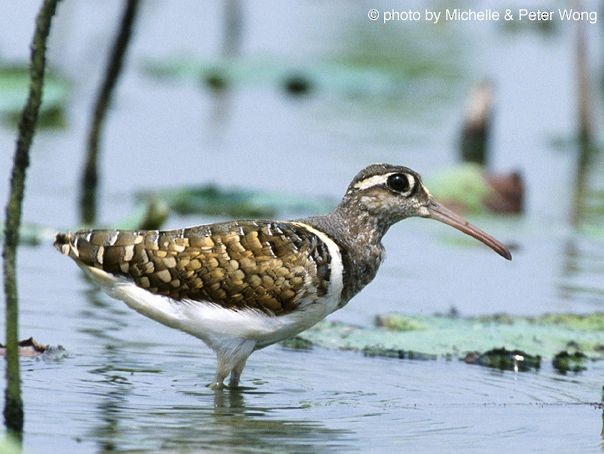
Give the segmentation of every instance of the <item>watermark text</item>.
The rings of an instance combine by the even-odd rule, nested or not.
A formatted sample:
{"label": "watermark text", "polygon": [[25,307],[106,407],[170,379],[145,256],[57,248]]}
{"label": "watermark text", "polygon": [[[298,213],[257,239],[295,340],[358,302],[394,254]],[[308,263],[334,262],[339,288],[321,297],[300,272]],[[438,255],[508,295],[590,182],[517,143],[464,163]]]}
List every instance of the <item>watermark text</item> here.
{"label": "watermark text", "polygon": [[380,10],[373,8],[367,12],[369,20],[382,22],[384,24],[391,22],[427,22],[435,24],[443,22],[493,22],[504,21],[509,22],[513,21],[524,22],[552,21],[556,20],[563,21],[586,22],[595,25],[598,21],[598,10],[579,10],[571,8],[545,9],[537,9],[523,8],[499,10],[495,9],[449,8],[440,10],[430,9],[394,9]]}

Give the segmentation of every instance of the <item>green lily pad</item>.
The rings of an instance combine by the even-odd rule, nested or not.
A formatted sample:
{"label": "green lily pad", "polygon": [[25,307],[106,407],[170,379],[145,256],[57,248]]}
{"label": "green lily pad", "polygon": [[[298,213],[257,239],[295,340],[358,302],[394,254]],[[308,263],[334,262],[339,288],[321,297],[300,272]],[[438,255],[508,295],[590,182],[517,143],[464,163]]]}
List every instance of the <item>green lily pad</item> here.
{"label": "green lily pad", "polygon": [[447,170],[435,176],[428,178],[426,184],[436,199],[453,206],[461,206],[466,211],[470,213],[485,213],[485,208],[483,202],[486,198],[494,194],[493,190],[487,183],[484,177],[484,170],[480,165],[476,164],[466,163]]}
{"label": "green lily pad", "polygon": [[404,78],[375,68],[354,66],[339,63],[327,62],[305,63],[304,65],[287,60],[264,57],[264,58],[219,59],[204,61],[196,61],[190,58],[175,58],[163,61],[149,61],[145,66],[145,70],[149,75],[160,78],[168,78],[198,80],[203,82],[211,89],[219,90],[231,85],[254,87],[281,86],[289,93],[305,93],[311,90],[298,90],[297,87],[314,88],[344,93],[370,96],[381,93],[386,94],[403,86]]}
{"label": "green lily pad", "polygon": [[[21,112],[28,96],[30,78],[28,65],[7,65],[0,67],[0,115],[5,123],[16,126],[20,118]],[[39,116],[39,127],[65,127],[65,122],[64,108],[68,98],[70,87],[69,83],[55,72],[47,70],[45,76],[43,99]]]}
{"label": "green lily pad", "polygon": [[394,105],[404,109],[408,104],[399,100],[408,95],[428,94],[435,98],[441,98],[450,95],[452,81],[460,79],[456,59],[450,59],[444,62],[441,56],[427,56],[425,52],[414,50],[405,54],[405,58],[398,56],[396,52],[385,53],[372,49],[360,53],[356,52],[332,56],[328,59],[320,59],[300,61],[281,57],[258,56],[201,60],[186,56],[178,56],[162,60],[148,60],[144,66],[144,71],[154,78],[199,81],[212,90],[220,91],[230,86],[258,88],[263,87],[280,87],[289,95],[305,95],[319,90],[355,98],[384,102],[392,101],[394,93],[399,95]]}
{"label": "green lily pad", "polygon": [[[22,224],[19,233],[19,245],[36,246],[53,241],[57,231],[48,227],[36,224]],[[3,232],[0,232],[0,237],[3,237]]]}
{"label": "green lily pad", "polygon": [[505,316],[499,315],[487,317],[460,317],[390,314],[379,316],[381,326],[363,327],[337,322],[324,321],[298,336],[319,347],[364,352],[385,352],[379,356],[409,357],[408,351],[426,358],[437,357],[465,359],[468,353],[483,352],[504,348],[509,351],[521,351],[525,357],[537,357],[553,359],[559,352],[572,348],[585,354],[587,358],[597,359],[604,358],[604,312],[584,315],[570,314],[548,314],[536,317]]}
{"label": "green lily pad", "polygon": [[468,353],[463,361],[469,364],[475,364],[487,367],[495,368],[501,370],[526,371],[533,369],[539,369],[541,365],[541,357],[538,355],[531,355],[519,350],[510,350],[504,348],[495,348],[483,353],[475,352]]}
{"label": "green lily pad", "polygon": [[547,314],[537,317],[527,317],[527,321],[537,324],[542,324],[546,326],[569,328],[577,331],[594,332],[604,332],[604,313],[596,312],[597,313],[585,314],[571,314],[567,313]]}
{"label": "green lily pad", "polygon": [[114,228],[125,230],[159,230],[168,217],[170,212],[169,206],[163,201],[151,196],[145,199],[141,200],[137,207],[133,210],[131,215],[114,225]]}
{"label": "green lily pad", "polygon": [[7,454],[22,454],[22,450],[19,442],[12,434],[5,433],[0,439],[0,452]]}
{"label": "green lily pad", "polygon": [[395,349],[376,346],[367,346],[362,351],[363,355],[369,357],[382,357],[402,359],[419,360],[433,360],[437,359],[437,355],[431,354],[427,354],[410,350]]}
{"label": "green lily pad", "polygon": [[554,368],[561,373],[565,375],[568,371],[577,373],[586,369],[585,363],[587,359],[586,355],[581,352],[577,352],[569,353],[567,350],[557,353],[552,362]]}
{"label": "green lily pad", "polygon": [[302,338],[299,336],[295,336],[295,337],[283,340],[279,343],[282,347],[294,350],[310,350],[314,347],[311,342]]}
{"label": "green lily pad", "polygon": [[[159,229],[168,217],[169,209],[164,202],[151,198],[144,200],[134,209],[129,217],[107,227],[125,230]],[[20,245],[31,246],[36,246],[53,242],[58,231],[70,230],[68,229],[58,229],[36,224],[22,224],[19,233],[19,241]],[[0,239],[3,239],[3,231],[0,229]],[[91,226],[80,226],[80,228],[88,228]]]}
{"label": "green lily pad", "polygon": [[201,213],[209,215],[225,215],[235,217],[272,217],[278,214],[289,213],[304,213],[308,212],[317,213],[326,212],[335,207],[336,201],[329,198],[314,198],[278,193],[240,189],[226,189],[213,185],[206,185],[197,187],[171,189],[150,193],[139,193],[138,197],[147,197],[151,195],[161,201],[165,202],[171,209],[180,214],[196,214]]}
{"label": "green lily pad", "polygon": [[393,316],[389,315],[379,315],[375,317],[375,322],[378,327],[381,326],[389,330],[398,331],[416,331],[426,329],[426,326],[416,319],[415,318],[402,315]]}

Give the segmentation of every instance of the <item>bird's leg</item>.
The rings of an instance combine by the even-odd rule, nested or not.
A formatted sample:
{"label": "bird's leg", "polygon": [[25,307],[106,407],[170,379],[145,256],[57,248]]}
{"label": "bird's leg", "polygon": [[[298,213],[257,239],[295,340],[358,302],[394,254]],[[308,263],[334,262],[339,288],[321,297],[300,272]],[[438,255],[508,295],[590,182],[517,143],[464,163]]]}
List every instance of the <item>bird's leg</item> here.
{"label": "bird's leg", "polygon": [[242,372],[245,366],[247,359],[247,357],[237,363],[231,372],[229,383],[229,387],[231,388],[235,388],[239,387],[239,383],[241,375]]}
{"label": "bird's leg", "polygon": [[229,374],[232,370],[232,366],[226,355],[217,352],[217,366],[214,380],[207,386],[213,389],[220,389],[224,387],[224,381]]}
{"label": "bird's leg", "polygon": [[229,385],[231,387],[237,387],[239,384],[239,380],[247,359],[253,351],[255,347],[255,342],[248,340],[240,340],[228,346],[229,348],[216,349],[217,359],[217,367],[214,381],[208,386],[213,389],[219,389],[224,387],[224,381],[227,376],[231,374]]}

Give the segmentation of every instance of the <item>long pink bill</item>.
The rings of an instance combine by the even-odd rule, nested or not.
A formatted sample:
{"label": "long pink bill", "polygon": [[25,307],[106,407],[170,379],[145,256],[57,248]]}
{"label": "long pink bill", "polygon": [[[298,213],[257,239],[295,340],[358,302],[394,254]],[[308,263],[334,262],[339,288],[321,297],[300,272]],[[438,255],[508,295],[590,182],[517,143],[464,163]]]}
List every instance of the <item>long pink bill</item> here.
{"label": "long pink bill", "polygon": [[462,232],[475,238],[491,248],[500,255],[508,260],[512,259],[511,253],[504,245],[494,238],[471,224],[463,218],[436,201],[431,200],[428,206],[429,215],[427,217],[440,221]]}

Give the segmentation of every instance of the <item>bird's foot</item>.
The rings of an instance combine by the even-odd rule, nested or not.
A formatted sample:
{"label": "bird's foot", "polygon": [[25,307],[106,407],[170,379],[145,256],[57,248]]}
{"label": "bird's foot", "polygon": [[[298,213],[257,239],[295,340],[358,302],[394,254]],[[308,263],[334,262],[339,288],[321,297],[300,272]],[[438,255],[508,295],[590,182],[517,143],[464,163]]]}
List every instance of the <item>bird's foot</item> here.
{"label": "bird's foot", "polygon": [[210,383],[206,386],[209,388],[216,391],[217,390],[221,390],[226,388],[225,384],[222,382],[217,382],[215,381]]}
{"label": "bird's foot", "polygon": [[230,390],[241,390],[245,388],[246,387],[241,386],[238,382],[236,383],[229,382],[228,386],[225,387],[229,389]]}
{"label": "bird's foot", "polygon": [[247,388],[239,384],[239,382],[235,383],[229,382],[228,386],[224,383],[212,382],[205,386],[215,391],[229,390],[230,391],[241,391],[245,389]]}

